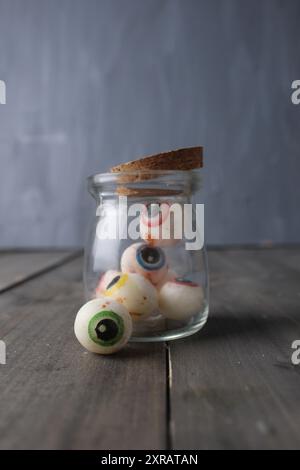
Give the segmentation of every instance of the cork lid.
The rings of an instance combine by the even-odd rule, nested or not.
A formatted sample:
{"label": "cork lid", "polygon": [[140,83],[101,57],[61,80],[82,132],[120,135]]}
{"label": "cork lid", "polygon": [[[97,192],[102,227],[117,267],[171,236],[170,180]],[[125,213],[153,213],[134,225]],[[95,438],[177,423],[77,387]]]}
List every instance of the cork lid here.
{"label": "cork lid", "polygon": [[123,173],[143,170],[141,171],[150,170],[170,170],[185,171],[197,169],[203,167],[203,147],[198,146],[198,147],[183,148],[144,157],[115,166],[109,170],[113,173]]}
{"label": "cork lid", "polygon": [[[155,194],[155,189],[144,187],[130,187],[130,183],[135,183],[154,179],[159,177],[163,171],[186,172],[198,169],[203,167],[203,147],[197,146],[198,147],[183,148],[160,153],[153,155],[147,156],[115,166],[110,169],[110,173],[118,174],[119,184],[117,191],[120,195],[133,196],[150,196]],[[157,196],[170,196],[178,194],[177,190],[165,188],[160,188],[157,192]]]}

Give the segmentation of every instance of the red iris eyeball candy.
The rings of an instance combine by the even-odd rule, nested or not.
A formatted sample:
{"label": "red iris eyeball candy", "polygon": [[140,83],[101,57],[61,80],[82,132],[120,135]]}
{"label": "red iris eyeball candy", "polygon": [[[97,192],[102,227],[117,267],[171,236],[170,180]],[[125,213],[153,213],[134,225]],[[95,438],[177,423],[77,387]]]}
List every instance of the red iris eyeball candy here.
{"label": "red iris eyeball candy", "polygon": [[178,204],[171,205],[167,202],[156,202],[145,205],[140,218],[140,235],[145,241],[153,246],[171,246],[177,243],[182,238],[183,220],[183,212],[182,207]]}

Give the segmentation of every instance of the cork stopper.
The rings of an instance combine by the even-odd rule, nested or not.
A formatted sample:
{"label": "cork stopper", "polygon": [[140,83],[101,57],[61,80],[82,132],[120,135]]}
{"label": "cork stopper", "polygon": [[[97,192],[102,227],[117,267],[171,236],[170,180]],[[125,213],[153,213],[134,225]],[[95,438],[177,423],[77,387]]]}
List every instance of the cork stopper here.
{"label": "cork stopper", "polygon": [[110,170],[111,173],[119,174],[118,182],[123,185],[117,188],[117,192],[121,195],[132,196],[173,196],[181,193],[173,189],[139,188],[131,188],[125,185],[129,183],[135,183],[157,178],[161,171],[189,171],[201,168],[203,167],[203,147],[199,147],[183,148],[148,156],[112,167]]}
{"label": "cork stopper", "polygon": [[193,147],[189,148],[185,148],[179,149],[144,157],[136,160],[131,161],[115,166],[109,170],[113,173],[133,172],[141,170],[163,170],[186,171],[204,167],[203,166],[203,147]]}

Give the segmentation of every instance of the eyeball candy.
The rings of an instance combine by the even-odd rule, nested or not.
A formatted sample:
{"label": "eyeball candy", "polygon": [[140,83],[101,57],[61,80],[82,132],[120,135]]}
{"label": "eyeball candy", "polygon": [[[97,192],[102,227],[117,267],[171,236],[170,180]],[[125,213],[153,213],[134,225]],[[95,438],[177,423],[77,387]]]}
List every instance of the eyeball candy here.
{"label": "eyeball candy", "polygon": [[179,320],[185,320],[196,314],[200,311],[204,296],[202,287],[200,285],[187,280],[176,279],[165,283],[162,287],[159,293],[159,305],[161,313],[168,319]]}
{"label": "eyeball candy", "polygon": [[112,270],[108,270],[102,275],[96,288],[96,295],[97,297],[102,294],[102,293],[106,288],[114,277],[116,277],[119,273],[118,271]]}
{"label": "eyeball candy", "polygon": [[144,319],[153,313],[158,307],[158,298],[156,289],[149,281],[139,274],[133,274],[125,273],[115,277],[107,287],[103,294],[106,296],[115,299],[116,301],[125,306],[132,316],[134,320]]}
{"label": "eyeball candy", "polygon": [[121,259],[121,271],[127,273],[138,273],[150,280],[155,285],[162,281],[166,277],[168,270],[165,254],[161,248],[148,245],[144,243],[135,243],[127,248],[124,252]]}
{"label": "eyeball candy", "polygon": [[171,270],[170,269],[167,273],[166,277],[161,280],[155,287],[159,290],[161,289],[166,282],[170,281],[174,281],[178,276],[178,275],[175,271]]}
{"label": "eyeball candy", "polygon": [[170,246],[176,244],[180,239],[177,234],[182,237],[183,219],[183,212],[180,206],[175,210],[171,210],[170,204],[166,202],[156,202],[145,205],[140,218],[140,235],[146,242],[153,246]]}
{"label": "eyeball candy", "polygon": [[75,334],[81,345],[89,351],[100,354],[111,354],[116,352],[126,345],[132,333],[132,319],[128,311],[124,306],[119,304],[114,300],[102,296],[88,302],[81,307],[76,317],[74,327]]}

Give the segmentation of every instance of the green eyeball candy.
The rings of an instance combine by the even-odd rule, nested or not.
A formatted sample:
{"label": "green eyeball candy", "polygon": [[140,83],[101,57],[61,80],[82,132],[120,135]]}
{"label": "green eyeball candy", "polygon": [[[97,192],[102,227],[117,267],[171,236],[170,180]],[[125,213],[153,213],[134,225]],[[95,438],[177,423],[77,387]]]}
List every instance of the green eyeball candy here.
{"label": "green eyeball candy", "polygon": [[126,345],[132,333],[132,320],[130,315],[126,308],[114,300],[101,295],[96,299],[90,301],[83,305],[76,316],[74,327],[75,334],[81,345],[89,351],[100,354],[111,354],[116,352]]}

